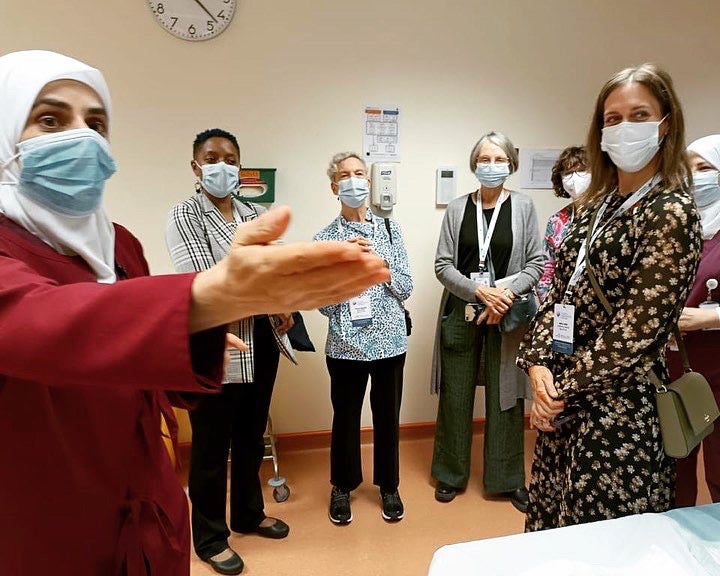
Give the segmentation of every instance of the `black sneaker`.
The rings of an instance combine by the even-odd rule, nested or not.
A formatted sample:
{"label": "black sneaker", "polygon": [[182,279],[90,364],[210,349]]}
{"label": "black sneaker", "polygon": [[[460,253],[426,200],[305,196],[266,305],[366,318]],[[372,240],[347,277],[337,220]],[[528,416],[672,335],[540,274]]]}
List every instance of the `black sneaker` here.
{"label": "black sneaker", "polygon": [[404,516],[404,507],[398,491],[388,492],[381,490],[380,494],[382,503],[382,516],[386,521],[393,522],[401,520]]}
{"label": "black sneaker", "polygon": [[338,524],[349,524],[353,519],[350,504],[350,493],[342,490],[334,486],[331,493],[329,511],[329,517],[332,522]]}

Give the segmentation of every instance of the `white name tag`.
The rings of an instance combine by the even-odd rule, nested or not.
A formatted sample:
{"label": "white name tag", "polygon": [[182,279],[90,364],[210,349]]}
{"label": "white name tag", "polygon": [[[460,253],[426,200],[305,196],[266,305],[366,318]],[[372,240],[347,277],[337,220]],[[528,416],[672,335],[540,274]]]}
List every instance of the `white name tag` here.
{"label": "white name tag", "polygon": [[553,351],[571,355],[573,351],[574,335],[574,322],[575,306],[566,304],[554,304],[553,332],[553,340],[552,347]]}
{"label": "white name tag", "polygon": [[351,320],[353,326],[360,327],[370,325],[372,322],[372,316],[371,301],[368,294],[363,294],[355,298],[349,300],[349,304]]}
{"label": "white name tag", "polygon": [[488,287],[491,287],[490,273],[486,271],[484,272],[472,272],[470,278],[481,286]]}

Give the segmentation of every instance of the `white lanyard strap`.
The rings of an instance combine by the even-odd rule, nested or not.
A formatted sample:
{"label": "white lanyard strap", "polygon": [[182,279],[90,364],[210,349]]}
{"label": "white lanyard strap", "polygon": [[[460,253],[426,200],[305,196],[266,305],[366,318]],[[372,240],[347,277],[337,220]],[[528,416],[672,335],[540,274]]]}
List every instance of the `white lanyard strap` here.
{"label": "white lanyard strap", "polygon": [[484,221],[484,216],[482,206],[482,202],[480,190],[478,190],[476,202],[477,218],[477,226],[479,257],[479,268],[482,272],[485,268],[485,263],[493,234],[499,214],[502,203],[509,197],[509,193],[503,190],[496,202],[490,222],[488,226],[487,234],[483,237]]}
{"label": "white lanyard strap", "polygon": [[587,252],[590,246],[612,221],[623,214],[630,208],[646,196],[648,192],[654,188],[661,180],[661,176],[656,174],[621,204],[604,224],[599,224],[605,211],[611,200],[612,194],[607,196],[598,210],[596,216],[591,220],[592,224],[592,230],[589,236],[589,241],[583,242],[579,248],[574,271],[570,280],[565,294],[569,294],[586,268],[587,260]]}

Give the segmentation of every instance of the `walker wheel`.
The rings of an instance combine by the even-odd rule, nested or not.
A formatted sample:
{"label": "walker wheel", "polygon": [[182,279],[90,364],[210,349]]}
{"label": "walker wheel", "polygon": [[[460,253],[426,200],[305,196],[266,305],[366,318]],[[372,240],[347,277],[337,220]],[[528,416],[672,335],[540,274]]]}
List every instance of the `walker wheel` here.
{"label": "walker wheel", "polygon": [[273,489],[273,497],[275,501],[279,503],[288,500],[290,494],[290,490],[287,485],[283,485],[277,487]]}

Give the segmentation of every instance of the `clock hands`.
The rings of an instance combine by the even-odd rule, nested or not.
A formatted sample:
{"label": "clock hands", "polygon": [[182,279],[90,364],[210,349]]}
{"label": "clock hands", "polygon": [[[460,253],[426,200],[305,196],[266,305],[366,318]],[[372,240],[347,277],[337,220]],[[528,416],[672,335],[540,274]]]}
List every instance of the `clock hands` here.
{"label": "clock hands", "polygon": [[218,22],[217,20],[209,10],[198,0],[193,0],[214,20],[212,21]]}

